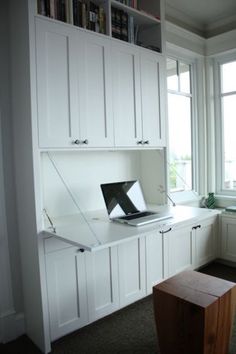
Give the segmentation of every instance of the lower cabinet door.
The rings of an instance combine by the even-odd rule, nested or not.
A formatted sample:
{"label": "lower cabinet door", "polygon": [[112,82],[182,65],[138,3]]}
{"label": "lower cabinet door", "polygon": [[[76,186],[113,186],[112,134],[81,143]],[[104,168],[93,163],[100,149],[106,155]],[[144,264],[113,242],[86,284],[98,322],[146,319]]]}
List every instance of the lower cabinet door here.
{"label": "lower cabinet door", "polygon": [[236,218],[234,217],[227,217],[222,215],[221,220],[221,258],[227,260],[231,261],[236,262]]}
{"label": "lower cabinet door", "polygon": [[186,227],[180,229],[171,231],[165,234],[164,233],[164,237],[168,237],[168,261],[169,277],[185,270],[194,268],[194,244],[192,228],[190,227]]}
{"label": "lower cabinet door", "polygon": [[119,308],[118,274],[117,248],[115,245],[114,247],[110,247],[91,253],[87,252],[86,255],[87,288],[88,290],[88,298],[89,318],[90,322],[107,315],[111,313]]}
{"label": "lower cabinet door", "polygon": [[47,283],[49,307],[51,340],[52,341],[81,327],[88,323],[86,280],[85,263],[85,257],[84,253],[80,253],[75,247],[46,254]]}
{"label": "lower cabinet door", "polygon": [[136,239],[118,245],[118,256],[119,278],[119,284],[120,306],[121,307],[125,306],[139,299],[140,299],[146,295],[145,272],[145,237]]}
{"label": "lower cabinet door", "polygon": [[217,232],[216,227],[217,219],[215,218],[211,219],[200,222],[198,226],[195,230],[196,254],[196,267],[199,267],[207,263],[216,258],[217,248]]}
{"label": "lower cabinet door", "polygon": [[163,259],[164,245],[164,236],[159,232],[155,232],[146,236],[146,285],[147,293],[148,295],[152,293],[152,289],[154,285],[155,285],[164,279],[164,263]]}

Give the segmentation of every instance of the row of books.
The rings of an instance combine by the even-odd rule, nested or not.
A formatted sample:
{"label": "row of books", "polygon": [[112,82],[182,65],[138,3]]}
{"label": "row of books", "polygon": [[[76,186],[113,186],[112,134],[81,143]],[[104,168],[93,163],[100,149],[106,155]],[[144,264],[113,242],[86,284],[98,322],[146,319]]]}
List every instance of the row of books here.
{"label": "row of books", "polygon": [[112,37],[126,41],[130,43],[137,43],[138,27],[138,26],[134,24],[134,17],[126,13],[125,11],[117,9],[113,7],[111,9]]}
{"label": "row of books", "polygon": [[106,21],[105,12],[102,6],[99,6],[93,2],[88,0],[38,0],[38,13],[44,16],[47,16],[54,19],[65,22],[87,29],[100,33],[106,34]]}
{"label": "row of books", "polygon": [[138,1],[136,0],[116,0],[119,2],[123,4],[136,9],[138,8],[138,3],[137,5]]}

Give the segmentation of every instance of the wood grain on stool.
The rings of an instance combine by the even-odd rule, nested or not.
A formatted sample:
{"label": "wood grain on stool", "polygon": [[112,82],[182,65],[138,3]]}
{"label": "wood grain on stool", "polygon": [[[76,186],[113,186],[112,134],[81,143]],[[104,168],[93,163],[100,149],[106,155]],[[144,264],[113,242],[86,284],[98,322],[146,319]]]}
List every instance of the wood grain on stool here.
{"label": "wood grain on stool", "polygon": [[185,271],[153,287],[154,312],[161,354],[228,354],[228,351],[234,314],[236,294],[236,284],[234,283],[193,271]]}

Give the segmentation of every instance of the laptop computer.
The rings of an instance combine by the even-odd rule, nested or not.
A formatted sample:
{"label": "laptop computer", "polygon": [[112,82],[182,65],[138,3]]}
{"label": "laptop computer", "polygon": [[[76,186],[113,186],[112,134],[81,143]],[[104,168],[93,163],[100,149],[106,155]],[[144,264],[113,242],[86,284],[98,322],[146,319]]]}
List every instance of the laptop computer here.
{"label": "laptop computer", "polygon": [[142,190],[139,181],[135,180],[133,181],[129,181],[119,182],[113,183],[101,184],[101,188],[106,206],[108,214],[110,220],[122,223],[125,223],[132,226],[140,226],[170,218],[172,217],[171,213],[167,212],[156,212],[148,210],[147,209]]}

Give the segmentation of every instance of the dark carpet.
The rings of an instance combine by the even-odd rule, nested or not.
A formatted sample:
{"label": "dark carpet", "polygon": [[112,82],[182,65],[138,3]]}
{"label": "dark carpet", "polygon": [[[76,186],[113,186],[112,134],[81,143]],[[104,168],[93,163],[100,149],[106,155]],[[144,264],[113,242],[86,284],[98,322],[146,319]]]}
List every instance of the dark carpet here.
{"label": "dark carpet", "polygon": [[[153,311],[152,296],[149,296],[117,312],[79,330],[58,340],[52,344],[52,354],[117,354],[121,353],[130,354],[150,354],[159,353],[158,345],[155,327]],[[0,354],[39,354],[41,353],[25,335],[16,340],[5,345],[0,345]],[[232,268],[228,266],[217,263],[213,263],[200,270],[201,272],[222,278],[231,281],[236,282],[236,268]],[[236,354],[236,321],[235,324],[231,341],[229,354]]]}

